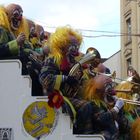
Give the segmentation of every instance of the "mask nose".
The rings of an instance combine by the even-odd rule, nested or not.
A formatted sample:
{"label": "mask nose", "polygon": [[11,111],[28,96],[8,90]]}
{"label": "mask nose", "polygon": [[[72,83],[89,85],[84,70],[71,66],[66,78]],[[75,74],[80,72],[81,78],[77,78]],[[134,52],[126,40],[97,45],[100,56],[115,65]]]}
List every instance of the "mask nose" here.
{"label": "mask nose", "polygon": [[22,15],[18,17],[17,16],[17,20],[21,21],[22,19]]}

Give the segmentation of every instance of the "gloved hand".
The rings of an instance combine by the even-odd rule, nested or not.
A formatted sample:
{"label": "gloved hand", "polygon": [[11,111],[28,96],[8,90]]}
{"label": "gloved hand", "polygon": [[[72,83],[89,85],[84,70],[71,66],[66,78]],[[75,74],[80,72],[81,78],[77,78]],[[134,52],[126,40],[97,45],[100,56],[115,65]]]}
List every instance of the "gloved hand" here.
{"label": "gloved hand", "polygon": [[25,40],[26,40],[26,37],[24,33],[20,33],[17,37],[17,39],[16,40],[18,45],[21,46],[23,45]]}
{"label": "gloved hand", "polygon": [[114,110],[118,113],[120,110],[124,105],[124,101],[121,99],[117,99],[116,104],[115,102]]}
{"label": "gloved hand", "polygon": [[65,82],[71,86],[76,86],[78,84],[78,80],[73,76],[67,76],[65,81],[63,82]]}

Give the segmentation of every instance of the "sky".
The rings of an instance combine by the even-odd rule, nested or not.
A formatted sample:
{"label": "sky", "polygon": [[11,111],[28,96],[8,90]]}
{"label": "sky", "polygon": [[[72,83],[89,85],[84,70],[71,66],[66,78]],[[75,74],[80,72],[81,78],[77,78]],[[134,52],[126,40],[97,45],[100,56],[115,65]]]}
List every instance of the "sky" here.
{"label": "sky", "polygon": [[107,58],[111,56],[120,50],[120,38],[119,36],[115,36],[113,35],[118,35],[119,32],[120,34],[120,0],[0,0],[0,4],[5,5],[12,3],[20,4],[23,10],[23,15],[29,19],[31,19],[37,23],[42,24],[46,31],[53,32],[55,31],[56,27],[61,26],[69,25],[75,29],[77,29],[82,33],[83,37],[83,42],[81,46],[81,52],[85,53],[88,47],[93,47],[97,49],[100,53],[102,58]]}

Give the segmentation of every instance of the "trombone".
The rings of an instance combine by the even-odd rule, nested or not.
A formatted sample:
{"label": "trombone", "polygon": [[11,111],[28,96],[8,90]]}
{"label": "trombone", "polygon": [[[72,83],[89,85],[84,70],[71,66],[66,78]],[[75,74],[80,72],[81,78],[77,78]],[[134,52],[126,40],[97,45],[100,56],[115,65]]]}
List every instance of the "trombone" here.
{"label": "trombone", "polygon": [[[69,76],[73,76],[77,74],[76,73],[80,68],[83,64],[87,64],[91,62],[91,61],[95,61],[95,59],[100,60],[101,59],[99,54],[97,50],[96,49],[92,49],[94,50],[88,52],[81,60],[72,67],[69,73]],[[69,85],[68,87],[67,85],[66,90],[67,95],[71,95],[71,97],[74,97],[77,93],[79,88],[78,88],[75,90],[73,90]],[[80,82],[80,77],[79,80]]]}
{"label": "trombone", "polygon": [[99,72],[94,71],[89,69],[89,74],[91,74],[94,78],[96,74],[100,75],[104,75],[110,77],[110,78],[118,80],[123,81],[129,82],[133,84],[138,85],[140,86],[140,84],[138,83],[126,80],[116,77],[115,71],[114,70],[113,74],[107,74]]}
{"label": "trombone", "polygon": [[140,101],[135,101],[127,99],[121,98],[125,103],[131,104],[135,105],[140,106]]}
{"label": "trombone", "polygon": [[[96,54],[98,54],[97,52],[99,51],[95,50],[93,51],[92,51],[88,53],[77,63],[73,66],[69,73],[70,76],[75,75],[78,70],[81,66],[82,64],[86,64],[90,63],[90,62],[95,60],[96,58],[100,59],[100,57]],[[91,74],[94,78],[96,74],[104,75],[109,77],[115,80],[116,79],[122,81],[126,81],[132,83],[132,84],[140,86],[140,84],[130,81],[129,81],[119,78],[116,77],[116,73],[115,72],[112,74],[108,74],[92,71],[90,68],[89,70],[89,74]],[[140,106],[140,101],[136,101],[127,99],[121,98],[123,101],[129,104],[137,105]],[[130,90],[126,90],[127,89],[123,90],[114,90],[117,92],[124,92],[128,93],[132,91]],[[67,91],[66,89],[68,95],[72,92],[74,91],[69,87],[67,87]],[[75,96],[76,93],[77,95],[77,92],[76,92],[72,94],[74,95],[73,96]]]}
{"label": "trombone", "polygon": [[[110,77],[110,78],[115,79],[122,81],[126,81],[136,85],[140,86],[140,84],[130,81],[124,80],[120,78],[116,78],[116,76],[115,72],[112,74],[107,74],[94,71],[91,71],[89,68],[89,72],[94,78],[96,74],[103,75]],[[140,106],[140,101],[136,101],[127,99],[121,98],[125,103],[135,105]],[[119,89],[121,90],[117,89],[114,91],[119,92],[129,93],[132,91],[128,89],[129,90],[125,89]]]}

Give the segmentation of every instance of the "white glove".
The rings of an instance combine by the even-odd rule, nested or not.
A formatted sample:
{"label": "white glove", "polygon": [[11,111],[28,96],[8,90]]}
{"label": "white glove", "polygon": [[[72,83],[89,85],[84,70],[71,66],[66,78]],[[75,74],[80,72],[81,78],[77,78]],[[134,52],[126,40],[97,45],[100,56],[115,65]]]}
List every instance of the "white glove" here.
{"label": "white glove", "polygon": [[122,99],[118,99],[115,104],[114,109],[114,110],[118,113],[120,109],[124,106],[124,101]]}

